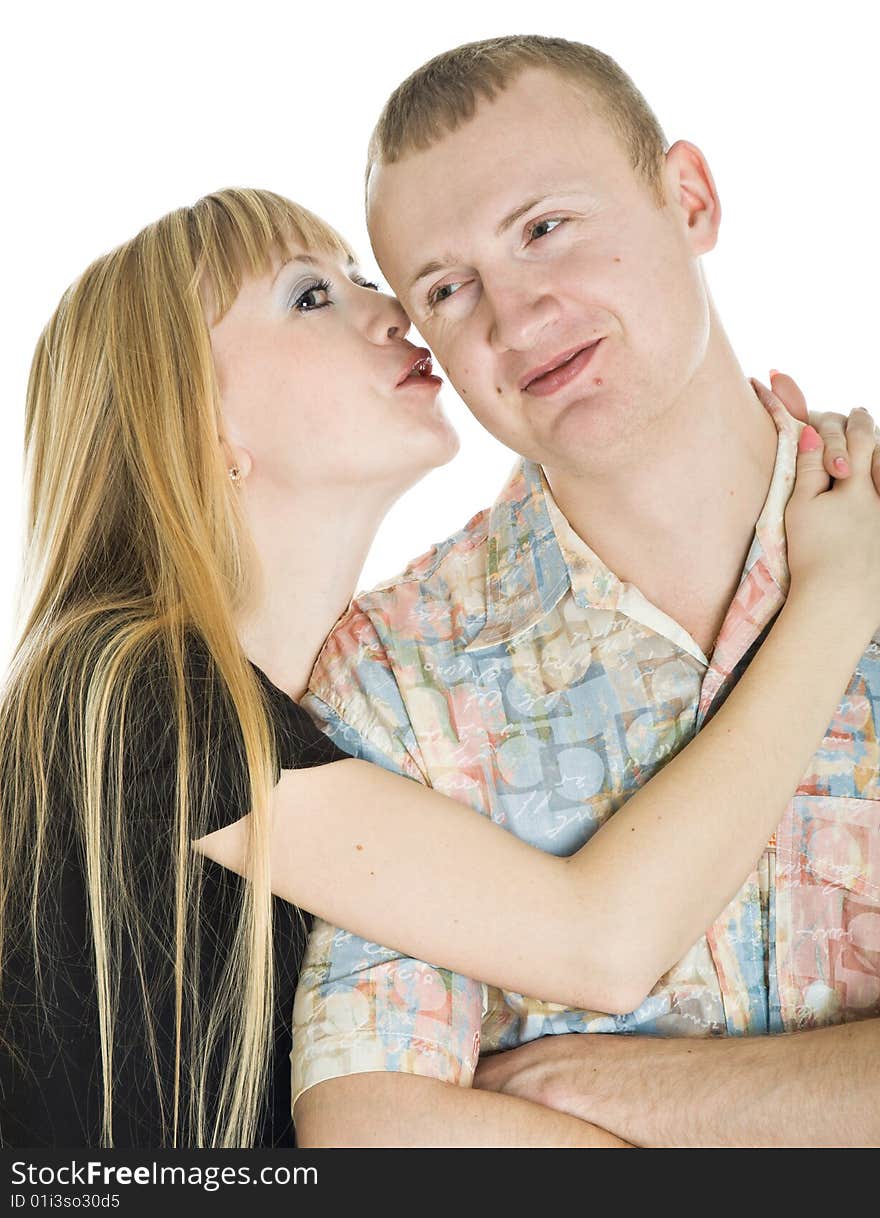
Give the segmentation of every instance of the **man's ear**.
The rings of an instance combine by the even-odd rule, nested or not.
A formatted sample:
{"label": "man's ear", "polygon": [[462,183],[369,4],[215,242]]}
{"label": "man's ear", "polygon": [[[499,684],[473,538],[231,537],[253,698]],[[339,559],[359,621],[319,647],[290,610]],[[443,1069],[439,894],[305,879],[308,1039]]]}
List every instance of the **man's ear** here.
{"label": "man's ear", "polygon": [[683,140],[673,144],[666,154],[664,177],[667,198],[672,206],[677,207],[686,226],[689,241],[696,256],[712,250],[716,244],[721,217],[721,205],[712,175],[704,156],[695,145]]}

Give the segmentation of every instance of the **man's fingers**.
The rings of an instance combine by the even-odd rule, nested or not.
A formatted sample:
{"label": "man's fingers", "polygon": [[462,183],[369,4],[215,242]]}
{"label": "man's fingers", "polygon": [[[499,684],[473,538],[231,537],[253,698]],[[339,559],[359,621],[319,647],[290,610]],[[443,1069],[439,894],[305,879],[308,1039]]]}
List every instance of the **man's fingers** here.
{"label": "man's fingers", "polygon": [[771,387],[773,391],[782,401],[791,414],[797,419],[803,422],[807,422],[808,418],[807,402],[803,393],[792,377],[773,369],[770,373]]}
{"label": "man's fingers", "polygon": [[503,1091],[506,1082],[513,1072],[510,1066],[506,1064],[504,1053],[490,1055],[480,1059],[473,1080],[473,1088],[491,1091]]}
{"label": "man's fingers", "polygon": [[793,496],[804,498],[814,498],[828,489],[831,480],[823,464],[823,446],[821,436],[811,425],[807,425],[802,431],[798,446],[796,481]]}

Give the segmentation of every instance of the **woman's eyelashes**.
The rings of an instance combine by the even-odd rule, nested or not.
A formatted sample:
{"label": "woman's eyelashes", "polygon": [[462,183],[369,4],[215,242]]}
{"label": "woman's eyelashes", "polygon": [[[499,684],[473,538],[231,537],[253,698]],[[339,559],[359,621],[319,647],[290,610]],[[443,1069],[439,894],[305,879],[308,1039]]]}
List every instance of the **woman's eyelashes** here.
{"label": "woman's eyelashes", "polygon": [[289,297],[288,308],[292,311],[307,313],[323,308],[332,303],[330,296],[332,285],[328,279],[312,279],[304,283],[300,282],[295,285]]}
{"label": "woman's eyelashes", "polygon": [[[307,313],[332,305],[333,284],[326,278],[313,278],[304,283],[300,281],[294,287],[288,300],[288,308],[292,311]],[[368,280],[360,274],[351,274],[350,279],[356,286],[379,292],[378,284]]]}

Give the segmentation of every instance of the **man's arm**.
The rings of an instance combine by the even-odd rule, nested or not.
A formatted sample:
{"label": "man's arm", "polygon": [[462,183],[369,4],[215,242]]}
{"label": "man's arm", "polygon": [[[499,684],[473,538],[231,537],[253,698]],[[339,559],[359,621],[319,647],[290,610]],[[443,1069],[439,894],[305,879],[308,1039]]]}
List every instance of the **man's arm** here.
{"label": "man's arm", "polygon": [[880,1145],[880,1019],[774,1036],[713,1039],[662,1039],[613,1035],[558,1035],[481,1060],[474,1083],[477,1087],[541,1103],[607,1129],[634,1145],[652,1147],[875,1147]]}
{"label": "man's arm", "polygon": [[330,1079],[308,1090],[297,1101],[294,1112],[299,1147],[345,1147],[570,1148],[575,1147],[624,1148],[627,1144],[595,1125],[518,1098],[465,1088],[410,1074],[394,1073],[368,1073]]}

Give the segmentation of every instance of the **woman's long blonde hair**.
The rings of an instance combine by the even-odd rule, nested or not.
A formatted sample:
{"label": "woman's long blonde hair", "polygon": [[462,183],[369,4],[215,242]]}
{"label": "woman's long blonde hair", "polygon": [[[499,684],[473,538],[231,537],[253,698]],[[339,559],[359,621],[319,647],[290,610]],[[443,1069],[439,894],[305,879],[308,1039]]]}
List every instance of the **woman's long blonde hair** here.
{"label": "woman's long blonde hair", "polygon": [[[102,1145],[113,1146],[115,1038],[123,954],[136,975],[146,1035],[144,1070],[152,1073],[163,1119],[163,1145],[245,1146],[253,1143],[268,1069],[274,991],[266,811],[276,763],[274,738],[259,682],[242,651],[234,623],[254,578],[247,538],[219,439],[223,430],[208,328],[234,301],[244,274],[262,274],[291,243],[351,256],[336,233],[309,212],[270,192],[237,189],[217,192],[163,218],[93,264],[65,294],[38,343],[28,386],[25,443],[27,509],[18,639],[0,704],[0,981],[8,955],[26,943],[43,981],[51,985],[53,920],[59,913],[55,891],[65,851],[77,851],[85,873],[103,1078]],[[220,690],[240,727],[239,752],[248,778],[251,816],[250,869],[237,926],[230,928],[231,951],[215,991],[200,994],[199,860],[190,847],[211,785],[212,749],[194,747],[199,702],[187,685],[193,637],[208,657],[204,705],[211,705],[211,685]],[[157,673],[170,708],[177,763],[170,852],[144,889],[142,809],[126,800],[144,682]],[[174,1061],[163,1064],[155,1017],[163,983],[171,995],[174,1014]],[[58,814],[59,784],[68,794],[70,806]],[[208,1078],[221,1061],[219,1095]]]}

